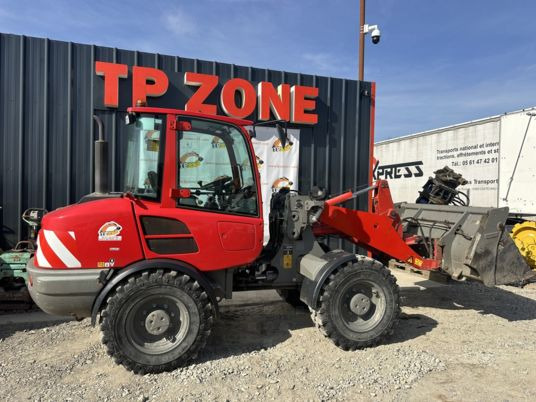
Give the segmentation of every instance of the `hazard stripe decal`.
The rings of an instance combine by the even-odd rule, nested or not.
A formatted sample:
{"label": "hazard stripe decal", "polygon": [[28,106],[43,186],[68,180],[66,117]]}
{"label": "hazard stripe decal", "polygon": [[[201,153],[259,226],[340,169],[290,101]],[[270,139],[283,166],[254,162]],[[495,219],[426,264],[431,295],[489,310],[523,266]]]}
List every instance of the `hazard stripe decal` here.
{"label": "hazard stripe decal", "polygon": [[[52,250],[56,255],[63,263],[66,267],[71,268],[77,268],[81,267],[81,263],[62,242],[58,237],[55,232],[48,230],[43,230],[46,241]],[[70,240],[74,243],[74,239],[69,236]],[[67,237],[62,235],[64,242]]]}
{"label": "hazard stripe decal", "polygon": [[43,253],[42,249],[40,245],[40,241],[41,235],[39,235],[37,239],[37,250],[35,256],[36,262],[36,266],[47,268],[51,268],[51,266],[47,259],[45,257]]}
{"label": "hazard stripe decal", "polygon": [[39,249],[40,249],[42,254],[45,258],[49,265],[54,268],[66,268],[65,264],[57,257],[53,249],[49,245],[45,236],[44,235],[44,230],[42,229],[39,235],[40,241],[40,245]]}
{"label": "hazard stripe decal", "polygon": [[[68,232],[61,231],[57,231],[55,232],[51,232],[57,237],[59,241],[68,252],[73,256],[78,255],[78,251],[76,242],[73,238],[71,234]],[[58,256],[58,257],[62,258],[60,254],[55,250],[54,250]],[[67,263],[65,265],[69,266]]]}

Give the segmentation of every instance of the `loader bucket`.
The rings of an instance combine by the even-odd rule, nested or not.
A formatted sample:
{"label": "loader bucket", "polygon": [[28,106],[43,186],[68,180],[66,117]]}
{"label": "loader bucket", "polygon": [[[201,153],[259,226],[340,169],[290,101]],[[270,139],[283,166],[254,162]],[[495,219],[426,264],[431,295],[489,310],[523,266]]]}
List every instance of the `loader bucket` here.
{"label": "loader bucket", "polygon": [[519,249],[508,233],[504,232],[501,240],[499,244],[499,252],[498,250],[495,278],[496,284],[512,284],[522,286],[530,282],[536,281],[536,273],[528,263],[521,253]]}
{"label": "loader bucket", "polygon": [[536,280],[536,272],[531,270],[508,233],[504,230],[509,208],[489,208],[443,205],[401,203],[396,206],[403,222],[409,222],[404,229],[404,235],[424,235],[430,243],[436,242],[441,248],[442,256],[441,269],[455,279],[462,280],[466,278],[481,281],[487,286],[506,284],[523,284]]}

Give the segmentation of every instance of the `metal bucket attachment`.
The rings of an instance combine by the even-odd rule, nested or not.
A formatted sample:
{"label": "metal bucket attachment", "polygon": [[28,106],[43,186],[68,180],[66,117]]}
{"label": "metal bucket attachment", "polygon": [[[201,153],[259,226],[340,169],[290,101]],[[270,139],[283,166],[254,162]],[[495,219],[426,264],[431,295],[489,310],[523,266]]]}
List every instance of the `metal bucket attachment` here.
{"label": "metal bucket attachment", "polygon": [[510,284],[522,286],[528,283],[536,281],[536,273],[528,263],[521,253],[509,234],[504,231],[499,246],[499,252],[498,250],[495,278],[496,284]]}
{"label": "metal bucket attachment", "polygon": [[[427,245],[427,250],[434,250],[441,253],[441,269],[457,280],[468,278],[481,281],[487,286],[526,283],[535,279],[536,272],[532,271],[523,258],[511,238],[504,230],[506,220],[508,216],[508,208],[488,208],[442,205],[400,203],[396,206],[404,224],[404,235],[424,238],[423,243]],[[432,254],[431,258],[438,256]]]}

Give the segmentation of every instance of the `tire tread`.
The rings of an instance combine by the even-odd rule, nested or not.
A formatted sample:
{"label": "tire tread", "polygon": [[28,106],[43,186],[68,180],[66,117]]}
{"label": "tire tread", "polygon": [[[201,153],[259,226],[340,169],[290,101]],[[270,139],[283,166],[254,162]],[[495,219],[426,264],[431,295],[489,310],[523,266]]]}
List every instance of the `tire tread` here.
{"label": "tire tread", "polygon": [[[344,350],[356,350],[374,346],[382,342],[393,333],[398,321],[401,309],[400,308],[399,288],[396,282],[396,279],[384,265],[377,261],[368,257],[362,256],[357,256],[357,260],[342,266],[328,277],[322,288],[319,300],[319,309],[310,309],[312,321],[324,336],[330,338],[334,344]],[[362,341],[351,340],[343,336],[338,330],[331,318],[328,309],[329,304],[338,285],[353,272],[372,270],[379,272],[394,295],[394,306],[390,307],[395,311],[388,325],[376,336],[370,339]]]}
{"label": "tire tread", "polygon": [[[107,352],[117,364],[123,365],[126,369],[137,374],[156,373],[174,370],[187,364],[197,357],[200,350],[204,347],[211,332],[214,319],[214,308],[206,293],[200,285],[186,274],[180,274],[175,271],[166,271],[159,269],[153,272],[145,271],[128,278],[117,286],[100,313],[101,321],[100,326],[102,334],[102,342],[105,346]],[[158,365],[145,365],[133,360],[121,351],[116,339],[113,327],[113,319],[119,311],[120,306],[126,301],[128,293],[136,288],[142,288],[156,284],[170,285],[181,289],[190,295],[196,304],[200,315],[200,326],[197,337],[193,344],[184,354],[174,361]]]}

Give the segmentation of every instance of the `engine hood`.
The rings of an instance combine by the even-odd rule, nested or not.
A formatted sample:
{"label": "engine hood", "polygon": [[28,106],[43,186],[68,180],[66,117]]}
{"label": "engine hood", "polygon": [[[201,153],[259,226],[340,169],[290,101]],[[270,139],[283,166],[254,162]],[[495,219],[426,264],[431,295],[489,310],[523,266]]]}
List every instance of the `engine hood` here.
{"label": "engine hood", "polygon": [[44,216],[38,238],[38,250],[36,254],[35,263],[38,267],[59,269],[76,268],[120,268],[143,258],[135,217],[133,211],[132,200],[125,198],[109,198],[101,200],[82,203],[60,208]]}

